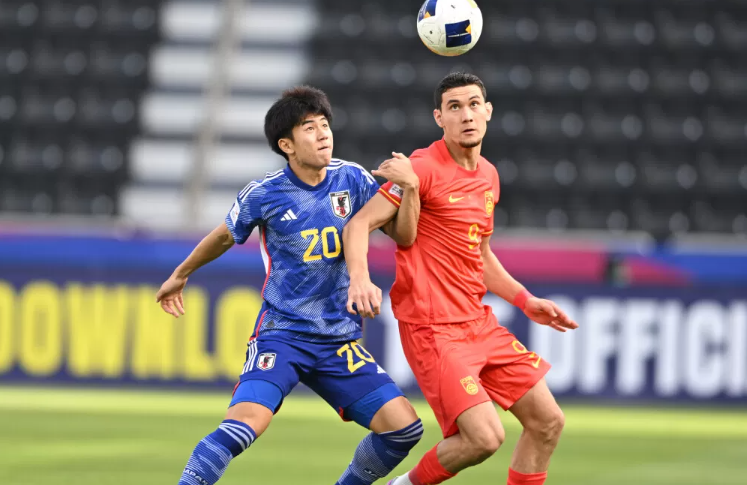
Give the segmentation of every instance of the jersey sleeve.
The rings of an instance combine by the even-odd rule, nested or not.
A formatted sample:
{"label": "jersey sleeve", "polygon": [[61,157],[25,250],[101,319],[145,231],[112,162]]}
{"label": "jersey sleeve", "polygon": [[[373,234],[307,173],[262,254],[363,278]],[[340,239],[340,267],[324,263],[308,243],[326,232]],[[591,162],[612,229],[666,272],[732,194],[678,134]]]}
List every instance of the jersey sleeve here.
{"label": "jersey sleeve", "polygon": [[[420,182],[420,186],[419,193],[421,201],[425,201],[430,188],[433,171],[430,165],[425,158],[416,154],[412,154],[410,159],[414,171],[418,177]],[[379,188],[379,193],[383,195],[387,200],[399,208],[401,203],[404,191],[400,186],[391,182],[387,182]]]}
{"label": "jersey sleeve", "polygon": [[365,169],[359,166],[360,169],[357,175],[357,185],[360,198],[360,207],[362,207],[376,194],[380,187],[373,176]]}
{"label": "jersey sleeve", "polygon": [[233,206],[226,217],[225,222],[234,239],[237,244],[243,244],[251,234],[254,228],[262,223],[263,219],[262,212],[262,201],[266,193],[266,188],[256,181],[249,184],[239,192]]}
{"label": "jersey sleeve", "polygon": [[486,231],[483,232],[483,236],[489,236],[493,234],[494,230],[494,209],[498,202],[500,194],[500,185],[499,176],[495,167],[491,166],[492,170],[491,171],[492,199],[493,209],[491,212],[491,216],[488,221]]}

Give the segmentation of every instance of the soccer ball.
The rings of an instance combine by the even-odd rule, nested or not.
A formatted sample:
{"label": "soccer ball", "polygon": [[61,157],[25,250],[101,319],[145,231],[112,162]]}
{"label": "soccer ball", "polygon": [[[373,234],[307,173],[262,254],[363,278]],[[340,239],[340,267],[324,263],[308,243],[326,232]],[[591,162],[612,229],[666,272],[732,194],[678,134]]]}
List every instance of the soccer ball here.
{"label": "soccer ball", "polygon": [[465,53],[472,49],[479,40],[483,27],[483,20],[481,12],[474,0],[425,0],[418,14],[417,26],[419,35],[422,41],[431,51],[442,56],[457,56]]}

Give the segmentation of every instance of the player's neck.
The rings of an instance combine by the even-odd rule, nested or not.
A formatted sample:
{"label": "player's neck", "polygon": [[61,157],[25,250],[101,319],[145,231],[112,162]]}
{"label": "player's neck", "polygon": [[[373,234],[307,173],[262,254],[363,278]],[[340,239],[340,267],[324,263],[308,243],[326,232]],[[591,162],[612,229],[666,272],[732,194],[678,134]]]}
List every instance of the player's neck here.
{"label": "player's neck", "polygon": [[450,140],[445,140],[447,149],[455,162],[460,166],[468,170],[472,171],[477,169],[481,150],[481,144],[475,147],[467,148],[463,147],[458,143],[448,141]]}
{"label": "player's neck", "polygon": [[298,161],[292,160],[289,164],[292,171],[301,182],[313,187],[318,185],[323,182],[326,176],[326,167],[318,168],[300,163]]}

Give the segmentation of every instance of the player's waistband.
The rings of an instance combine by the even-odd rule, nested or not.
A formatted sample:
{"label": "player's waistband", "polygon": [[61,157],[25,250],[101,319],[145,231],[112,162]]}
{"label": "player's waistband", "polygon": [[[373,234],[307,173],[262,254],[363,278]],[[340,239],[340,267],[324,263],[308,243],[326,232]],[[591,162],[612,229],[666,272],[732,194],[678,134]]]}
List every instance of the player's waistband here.
{"label": "player's waistband", "polygon": [[257,338],[268,338],[286,340],[300,341],[319,344],[340,344],[362,339],[362,331],[360,330],[341,335],[329,335],[318,333],[303,332],[291,329],[274,329],[260,329]]}

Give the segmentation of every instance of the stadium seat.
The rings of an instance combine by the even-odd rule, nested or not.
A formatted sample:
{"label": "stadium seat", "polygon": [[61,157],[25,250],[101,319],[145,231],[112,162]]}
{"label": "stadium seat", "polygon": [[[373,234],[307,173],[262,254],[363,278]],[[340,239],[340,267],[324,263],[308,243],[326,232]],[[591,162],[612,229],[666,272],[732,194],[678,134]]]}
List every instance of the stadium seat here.
{"label": "stadium seat", "polygon": [[[323,0],[318,4],[332,19],[312,42],[312,52],[322,60],[309,81],[333,93],[334,106],[345,113],[343,148],[367,163],[377,159],[369,154],[396,136],[398,145],[416,149],[440,136],[431,116],[431,94],[437,80],[451,70],[467,70],[481,76],[496,109],[482,152],[498,166],[503,188],[501,221],[511,226],[590,228],[620,231],[645,229],[658,237],[685,231],[732,231],[746,225],[734,210],[709,219],[703,207],[720,208],[722,197],[735,207],[747,207],[747,170],[741,149],[747,139],[747,117],[743,115],[747,97],[747,75],[742,58],[747,46],[747,11],[735,1],[697,2],[626,0],[557,2],[552,0],[480,2],[486,24],[480,46],[463,57],[446,59],[430,55],[419,42],[413,42],[414,22],[410,6],[398,1],[358,2]],[[690,203],[700,196],[712,197],[706,206]],[[403,29],[408,14],[412,25]]]}
{"label": "stadium seat", "polygon": [[129,144],[139,132],[138,107],[140,98],[148,85],[148,58],[150,49],[158,39],[159,0],[8,0],[0,2],[0,196],[0,210],[43,213],[112,214],[118,210],[117,193],[127,180]]}

